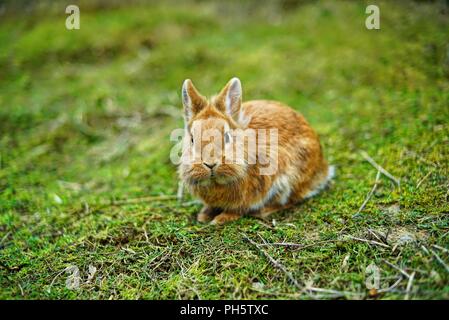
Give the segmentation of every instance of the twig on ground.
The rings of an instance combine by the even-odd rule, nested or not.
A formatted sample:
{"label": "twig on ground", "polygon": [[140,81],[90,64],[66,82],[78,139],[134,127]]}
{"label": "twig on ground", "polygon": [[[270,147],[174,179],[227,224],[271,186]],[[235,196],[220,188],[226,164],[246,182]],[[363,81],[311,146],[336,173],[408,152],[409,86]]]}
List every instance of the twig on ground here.
{"label": "twig on ground", "polygon": [[117,206],[131,204],[135,204],[154,201],[158,201],[175,200],[177,199],[177,196],[173,195],[162,195],[158,196],[151,196],[139,198],[126,199],[120,200],[115,200],[113,199],[108,202],[104,202],[101,204],[106,205]]}
{"label": "twig on ground", "polygon": [[369,233],[373,235],[375,238],[379,240],[379,242],[380,242],[384,243],[388,245],[388,243],[385,235],[384,235],[378,231],[373,230],[369,228],[368,229]]}
{"label": "twig on ground", "polygon": [[314,292],[330,294],[334,295],[334,297],[344,297],[348,295],[357,295],[357,293],[350,292],[344,291],[340,291],[331,289],[327,289],[312,287],[306,287],[306,290]]}
{"label": "twig on ground", "polygon": [[432,245],[433,247],[447,253],[449,253],[449,250],[445,248],[438,245]]}
{"label": "twig on ground", "polygon": [[295,243],[283,242],[279,243],[268,243],[258,244],[261,246],[278,246],[289,247],[304,248],[304,245]]}
{"label": "twig on ground", "polygon": [[51,282],[47,290],[48,293],[50,293],[53,286],[56,280],[62,273],[66,272],[67,268],[64,269],[56,274],[56,275]]}
{"label": "twig on ground", "polygon": [[375,245],[381,246],[386,248],[390,248],[390,246],[388,245],[377,241],[371,240],[360,238],[359,238],[349,235],[346,236],[351,239],[368,243]]}
{"label": "twig on ground", "polygon": [[391,174],[385,169],[378,164],[368,155],[366,151],[361,150],[360,152],[363,158],[367,161],[374,167],[383,174],[394,182],[399,186],[400,186],[400,180]]}
{"label": "twig on ground", "polygon": [[288,270],[279,262],[272,257],[258,244],[252,240],[246,235],[244,233],[243,237],[258,249],[270,262],[275,268],[277,268],[283,272],[294,285],[302,291],[304,289],[303,288]]}
{"label": "twig on ground", "polygon": [[314,243],[308,244],[302,244],[286,242],[276,243],[268,243],[258,244],[261,246],[275,246],[292,247],[300,249],[304,249],[307,248],[326,243],[337,242],[337,241],[341,241],[343,240],[335,239],[336,240],[332,239],[333,240],[328,240],[318,241]]}
{"label": "twig on ground", "polygon": [[377,235],[378,234],[371,229],[369,228],[367,229],[369,233],[375,237],[375,238],[381,242],[383,242],[383,240]]}
{"label": "twig on ground", "polygon": [[396,282],[394,284],[389,287],[385,289],[380,289],[379,288],[378,293],[382,293],[389,292],[395,289],[400,283],[403,279],[403,278],[401,275]]}
{"label": "twig on ground", "polygon": [[412,287],[413,281],[415,276],[415,272],[414,272],[410,275],[406,289],[405,301],[406,300],[408,300],[410,296],[410,294]]}
{"label": "twig on ground", "polygon": [[365,207],[368,202],[376,190],[379,182],[380,180],[380,176],[381,172],[379,171],[377,171],[375,182],[372,189],[371,190],[366,197],[364,201],[359,209],[356,214],[360,214],[360,213]]}
{"label": "twig on ground", "polygon": [[257,234],[264,244],[268,244],[266,240],[259,234],[261,233],[257,233]]}
{"label": "twig on ground", "polygon": [[432,254],[443,267],[444,265],[444,269],[445,268],[448,273],[449,271],[449,266],[446,264],[445,263],[437,253],[430,249],[429,250]]}
{"label": "twig on ground", "polygon": [[388,260],[382,260],[391,267],[395,269],[405,276],[408,279],[410,279],[411,275],[410,275],[405,271],[397,266],[387,261]]}
{"label": "twig on ground", "polygon": [[268,224],[266,220],[262,218],[258,217],[254,217],[258,220],[259,223],[272,230],[275,230],[275,226],[273,225]]}

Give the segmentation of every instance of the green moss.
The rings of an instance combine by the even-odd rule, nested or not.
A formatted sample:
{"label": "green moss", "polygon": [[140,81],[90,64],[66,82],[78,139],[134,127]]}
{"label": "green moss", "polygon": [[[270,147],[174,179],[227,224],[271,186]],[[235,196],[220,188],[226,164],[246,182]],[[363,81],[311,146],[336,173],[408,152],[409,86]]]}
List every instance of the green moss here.
{"label": "green moss", "polygon": [[[278,2],[268,2],[261,6],[251,0],[244,5],[194,2],[176,6],[161,4],[147,6],[81,10],[81,30],[68,32],[64,27],[64,15],[40,15],[4,20],[0,25],[0,237],[0,298],[99,299],[126,299],[313,298],[303,294],[251,244],[244,240],[244,234],[257,242],[291,242],[310,246],[304,248],[264,247],[267,253],[284,265],[301,284],[347,292],[346,298],[368,298],[366,267],[374,262],[381,270],[381,286],[392,285],[400,274],[387,261],[416,274],[410,297],[422,299],[449,299],[449,274],[428,250],[433,250],[449,265],[447,252],[432,246],[449,247],[448,193],[449,65],[447,54],[449,31],[447,15],[438,3],[404,2],[381,2],[381,30],[371,32],[364,27],[365,5],[354,2],[302,2],[287,9]],[[273,215],[275,223],[246,218],[222,227],[199,225],[194,218],[198,205],[182,205],[174,201],[155,201],[119,206],[99,205],[108,200],[177,194],[176,168],[169,162],[171,130],[182,126],[179,92],[182,81],[190,77],[205,95],[214,94],[234,75],[243,81],[245,99],[275,99],[288,103],[304,114],[320,134],[327,158],[337,166],[337,177],[329,190],[295,208]],[[359,153],[363,150],[401,181],[400,189],[383,176],[374,195],[359,215],[355,215],[374,183],[376,171]],[[368,229],[388,234],[389,248],[349,239],[345,235],[376,240]],[[67,266],[78,266],[82,277],[79,291],[66,288]],[[376,298],[404,299],[407,282],[404,278],[396,289]],[[88,281],[89,266],[97,268],[93,279]],[[415,240],[400,245],[408,237]],[[317,293],[319,298],[332,297]]]}

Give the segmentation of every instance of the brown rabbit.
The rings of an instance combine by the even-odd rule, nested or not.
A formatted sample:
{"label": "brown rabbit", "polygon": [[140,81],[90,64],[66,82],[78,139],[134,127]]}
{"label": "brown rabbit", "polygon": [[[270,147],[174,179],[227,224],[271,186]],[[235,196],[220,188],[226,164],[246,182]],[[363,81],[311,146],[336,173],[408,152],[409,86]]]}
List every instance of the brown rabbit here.
{"label": "brown rabbit", "polygon": [[[275,101],[257,100],[242,103],[242,88],[239,78],[232,78],[219,94],[209,101],[199,93],[189,79],[185,80],[182,89],[182,99],[184,107],[186,132],[183,142],[182,161],[179,168],[180,177],[189,188],[192,194],[200,198],[205,205],[196,217],[198,221],[220,224],[237,219],[246,214],[265,217],[271,213],[291,206],[318,193],[334,175],[334,168],[329,166],[324,158],[318,137],[303,116],[287,106]],[[265,161],[262,165],[262,156],[251,151],[249,139],[237,142],[237,132],[255,131],[256,149],[265,154]],[[275,169],[268,174],[261,174],[262,169],[266,168],[267,159],[275,164]],[[245,158],[228,161],[225,155],[238,153],[239,149]],[[276,139],[258,139],[268,130],[276,133]],[[218,132],[220,136],[212,135],[214,139],[204,139],[204,132]],[[211,146],[210,151],[205,154],[204,150]],[[277,151],[272,154],[266,156],[269,151]],[[194,157],[196,161],[185,161]]]}

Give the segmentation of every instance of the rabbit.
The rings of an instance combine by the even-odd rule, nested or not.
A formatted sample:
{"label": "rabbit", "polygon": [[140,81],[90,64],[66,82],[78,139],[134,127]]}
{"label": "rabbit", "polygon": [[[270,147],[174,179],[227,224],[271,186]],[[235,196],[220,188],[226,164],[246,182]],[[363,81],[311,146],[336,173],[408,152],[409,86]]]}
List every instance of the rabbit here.
{"label": "rabbit", "polygon": [[[203,206],[197,216],[197,221],[219,225],[236,220],[245,215],[251,215],[264,219],[274,212],[288,208],[315,195],[327,185],[334,175],[334,166],[329,166],[324,157],[318,136],[303,116],[288,106],[276,101],[254,100],[242,103],[242,86],[239,78],[232,78],[219,94],[208,100],[198,92],[190,79],[186,79],[182,86],[182,102],[184,110],[185,132],[182,144],[182,160],[178,168],[179,176],[191,193],[202,201]],[[270,174],[261,174],[261,169],[267,167],[256,161],[251,163],[249,159],[253,160],[258,157],[249,155],[247,143],[238,145],[234,139],[233,131],[250,129],[257,132],[261,129],[277,129],[277,150],[276,159],[266,158],[277,161],[277,168]],[[225,161],[224,156],[226,150],[236,151],[240,146],[246,159],[232,162]],[[201,138],[200,130],[204,132],[210,129],[222,135],[213,141]],[[214,146],[220,148],[222,152],[210,152],[205,156],[200,151],[206,146],[205,141]],[[275,149],[273,143],[265,139],[264,150]],[[194,158],[198,161],[185,161]]]}

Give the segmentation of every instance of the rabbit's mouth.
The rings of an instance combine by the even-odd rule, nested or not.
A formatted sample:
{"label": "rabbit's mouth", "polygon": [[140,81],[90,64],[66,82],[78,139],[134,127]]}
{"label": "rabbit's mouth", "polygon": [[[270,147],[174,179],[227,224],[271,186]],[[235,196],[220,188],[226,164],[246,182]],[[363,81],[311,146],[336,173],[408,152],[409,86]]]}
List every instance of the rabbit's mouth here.
{"label": "rabbit's mouth", "polygon": [[234,176],[219,175],[215,174],[211,174],[210,181],[220,185],[224,185],[236,182],[238,179],[238,177]]}
{"label": "rabbit's mouth", "polygon": [[218,175],[215,173],[211,173],[208,177],[194,178],[191,177],[187,179],[187,182],[193,185],[200,186],[209,186],[213,184],[225,185],[236,181],[236,177]]}
{"label": "rabbit's mouth", "polygon": [[211,170],[207,170],[202,166],[193,166],[189,167],[185,166],[182,170],[183,174],[182,174],[184,181],[188,184],[195,186],[205,186],[209,187],[215,185],[224,185],[234,183],[239,180],[243,179],[246,173],[246,166],[239,166],[219,165],[218,168]]}
{"label": "rabbit's mouth", "polygon": [[194,186],[206,187],[210,187],[212,185],[216,184],[221,185],[225,185],[234,183],[241,178],[237,176],[232,176],[220,174],[215,172],[210,172],[209,174],[204,176],[199,177],[195,177],[191,176],[185,178],[186,182]]}

